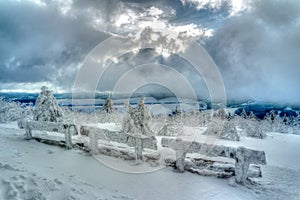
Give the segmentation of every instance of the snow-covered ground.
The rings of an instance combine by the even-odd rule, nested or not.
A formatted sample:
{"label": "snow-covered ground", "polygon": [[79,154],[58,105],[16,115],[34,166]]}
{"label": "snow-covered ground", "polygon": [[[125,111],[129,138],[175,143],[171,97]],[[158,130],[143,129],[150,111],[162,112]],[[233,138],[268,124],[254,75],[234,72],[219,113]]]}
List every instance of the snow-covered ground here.
{"label": "snow-covered ground", "polygon": [[[264,140],[248,138],[242,138],[242,143],[249,148],[265,150],[268,164],[262,167],[263,177],[255,180],[257,184],[246,186],[231,184],[228,179],[220,179],[213,177],[204,177],[189,173],[174,173],[171,168],[166,168],[150,173],[136,174],[120,172],[105,166],[87,153],[78,149],[67,150],[61,147],[49,145],[32,140],[24,140],[24,131],[17,128],[16,122],[5,124],[0,124],[0,199],[70,199],[185,199],[203,199],[207,200],[218,199],[300,199],[300,136],[296,135],[273,133],[268,133],[268,137]],[[230,141],[218,141],[218,143],[230,143],[230,145],[238,145],[242,144]],[[117,160],[121,163],[127,161]]]}

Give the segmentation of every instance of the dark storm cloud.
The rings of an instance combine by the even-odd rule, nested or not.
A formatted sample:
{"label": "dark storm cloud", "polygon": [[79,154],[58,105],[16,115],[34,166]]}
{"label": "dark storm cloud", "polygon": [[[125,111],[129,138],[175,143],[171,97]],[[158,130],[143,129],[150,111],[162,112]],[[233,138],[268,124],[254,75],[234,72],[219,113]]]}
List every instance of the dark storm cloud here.
{"label": "dark storm cloud", "polygon": [[[135,54],[131,53],[126,54],[119,58],[118,63],[113,63],[104,73],[104,74],[99,81],[98,90],[102,91],[105,90],[110,90],[112,91],[117,83],[122,77],[124,75],[132,70],[134,75],[132,75],[133,79],[138,80],[154,74],[164,79],[164,81],[175,84],[178,90],[177,93],[183,96],[186,92],[185,84],[178,83],[173,77],[168,75],[168,72],[172,72],[174,70],[183,77],[186,81],[190,83],[198,98],[205,99],[209,97],[209,93],[204,81],[190,63],[179,56],[175,54],[171,54],[170,56],[166,58],[161,55],[153,49],[147,49],[141,50]],[[150,90],[148,85],[149,93],[150,93],[156,90],[157,93],[162,93],[166,89],[156,87]],[[165,67],[169,67],[167,71],[164,67],[154,67],[154,65],[164,65]],[[154,63],[140,70],[136,69],[144,66],[150,63]],[[160,71],[154,71],[153,68],[154,68]]]}
{"label": "dark storm cloud", "polygon": [[300,33],[300,5],[299,1],[263,0],[265,1],[254,1],[251,5],[252,9],[242,15],[230,18],[221,28],[216,30],[215,34],[211,40],[206,42],[206,46],[210,53],[222,72],[228,94],[232,98],[249,98],[277,102],[281,101],[286,102],[300,102],[300,93],[298,92],[300,83],[299,74],[300,76]]}
{"label": "dark storm cloud", "polygon": [[[249,1],[248,8],[244,12],[232,14],[234,6],[231,0],[211,0],[206,4],[199,7],[199,1],[193,0],[158,0],[150,1],[128,0],[103,0],[99,1],[89,0],[58,1],[44,0],[37,1],[42,5],[35,4],[33,0],[27,1],[11,1],[0,1],[0,89],[6,89],[5,84],[12,88],[12,83],[30,83],[49,82],[64,89],[70,90],[80,64],[92,49],[111,34],[124,35],[130,32],[137,32],[150,22],[159,24],[174,31],[196,31],[195,39],[199,39],[202,28],[214,29],[212,38],[203,37],[201,40],[221,71],[229,98],[247,98],[277,101],[299,102],[300,94],[297,90],[300,84],[300,64],[300,3],[296,0],[289,0],[285,1],[277,0]],[[145,50],[143,54],[139,54],[141,60],[150,61],[157,59],[156,62],[172,66],[177,69],[191,81],[196,83],[198,80],[192,78],[193,71],[189,70],[188,66],[174,58],[167,60],[158,55],[149,56]],[[118,71],[115,78],[108,77],[109,81],[114,80],[139,62],[131,57],[129,52],[127,62],[124,55]],[[217,6],[213,6],[212,2],[222,2]],[[201,93],[202,86],[196,89]],[[176,64],[182,66],[176,68]]]}
{"label": "dark storm cloud", "polygon": [[[187,17],[191,14],[196,15],[200,11],[194,8],[192,4],[188,3],[184,5],[180,0],[170,1],[112,1],[108,0],[98,1],[87,0],[61,1],[39,0],[41,1],[15,1],[0,1],[0,83],[23,83],[50,82],[54,85],[69,89],[73,82],[78,68],[86,55],[100,42],[107,38],[109,33],[119,34],[123,35],[131,31],[137,31],[141,29],[140,25],[144,22],[150,22],[157,18],[160,22],[168,25],[168,21],[179,20],[179,24],[188,24],[192,22],[178,19],[182,16]],[[119,25],[119,27],[116,23],[122,14],[127,15],[131,13],[133,21]],[[148,10],[154,6],[164,11],[157,15],[149,12]],[[1,84],[0,89],[6,89],[5,84]]]}
{"label": "dark storm cloud", "polygon": [[[27,2],[14,2],[10,1],[6,2],[2,1],[0,3],[0,82],[4,83],[11,82],[32,82],[47,81],[70,86],[75,76],[76,69],[85,56],[94,46],[107,37],[103,32],[97,31],[87,24],[84,19],[67,16],[62,15],[54,6],[41,6]],[[74,70],[70,70],[71,66]]]}

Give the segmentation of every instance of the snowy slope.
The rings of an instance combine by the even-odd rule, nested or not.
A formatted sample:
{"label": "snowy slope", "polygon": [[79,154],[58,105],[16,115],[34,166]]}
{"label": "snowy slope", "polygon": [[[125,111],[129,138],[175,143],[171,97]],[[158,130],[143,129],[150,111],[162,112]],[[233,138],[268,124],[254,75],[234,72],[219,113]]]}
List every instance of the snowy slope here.
{"label": "snowy slope", "polygon": [[[299,191],[300,169],[296,170],[292,163],[290,169],[280,168],[276,163],[284,163],[286,158],[278,157],[283,160],[272,163],[272,157],[267,151],[267,159],[273,165],[268,165],[263,168],[263,178],[257,181],[262,185],[249,186],[249,188],[237,185],[231,187],[228,180],[211,177],[205,177],[187,173],[174,173],[171,168],[165,168],[152,173],[136,174],[124,173],[116,171],[103,165],[87,153],[75,149],[69,150],[60,147],[47,145],[33,140],[25,141],[23,135],[25,130],[19,130],[14,122],[9,124],[0,124],[0,199],[110,199],[203,199],[207,200],[220,199],[298,199]],[[293,140],[300,148],[300,137],[296,139],[286,135],[287,140]],[[280,147],[283,149],[290,145],[284,141]],[[274,137],[274,141],[279,141],[284,138]]]}

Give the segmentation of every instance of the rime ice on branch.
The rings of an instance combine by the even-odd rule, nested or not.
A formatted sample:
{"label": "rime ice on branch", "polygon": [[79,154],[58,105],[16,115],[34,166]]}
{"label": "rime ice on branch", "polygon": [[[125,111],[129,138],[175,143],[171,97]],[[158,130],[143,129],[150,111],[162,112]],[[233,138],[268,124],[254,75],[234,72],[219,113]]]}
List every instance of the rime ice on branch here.
{"label": "rime ice on branch", "polygon": [[59,107],[55,98],[50,90],[45,86],[44,85],[41,89],[41,92],[36,101],[36,103],[34,113],[34,118],[32,118],[36,121],[40,121],[57,122],[62,121],[62,111],[60,107]]}

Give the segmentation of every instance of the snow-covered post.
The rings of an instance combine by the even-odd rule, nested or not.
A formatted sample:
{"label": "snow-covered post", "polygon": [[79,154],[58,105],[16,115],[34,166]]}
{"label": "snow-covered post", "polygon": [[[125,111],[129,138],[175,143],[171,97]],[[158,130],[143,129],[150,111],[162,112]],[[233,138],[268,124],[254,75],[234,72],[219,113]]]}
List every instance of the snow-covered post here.
{"label": "snow-covered post", "polygon": [[170,143],[164,146],[171,148],[175,150],[176,158],[175,164],[177,172],[184,172],[185,168],[185,164],[184,163],[187,152],[188,147],[183,141],[181,138],[177,138]]}
{"label": "snow-covered post", "polygon": [[29,121],[25,121],[25,125],[26,139],[29,139],[27,140],[32,139],[32,135],[30,126],[28,122]]}
{"label": "snow-covered post", "polygon": [[72,147],[72,143],[70,130],[70,126],[68,125],[63,125],[66,126],[65,137],[65,142],[66,148],[71,149]]}
{"label": "snow-covered post", "polygon": [[235,161],[236,159],[235,166],[235,178],[237,183],[241,183],[243,184],[245,183],[247,178],[247,174],[249,167],[250,163],[245,158],[245,154],[246,148],[244,147],[238,147],[236,152],[236,156]]}
{"label": "snow-covered post", "polygon": [[245,184],[247,179],[249,166],[251,162],[251,164],[264,164],[268,163],[266,161],[265,152],[261,151],[248,149],[244,147],[238,147],[236,151],[235,161],[236,159],[235,166],[235,178],[237,183]]}
{"label": "snow-covered post", "polygon": [[142,160],[143,144],[143,139],[141,138],[137,138],[136,136],[135,141],[135,146],[136,160]]}
{"label": "snow-covered post", "polygon": [[90,149],[92,154],[98,154],[99,150],[98,149],[98,137],[97,132],[93,131],[90,131],[88,135],[89,136],[90,144]]}

